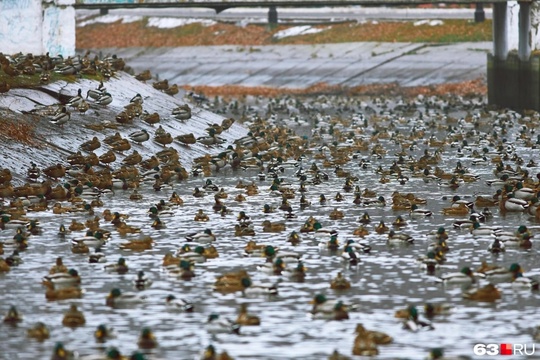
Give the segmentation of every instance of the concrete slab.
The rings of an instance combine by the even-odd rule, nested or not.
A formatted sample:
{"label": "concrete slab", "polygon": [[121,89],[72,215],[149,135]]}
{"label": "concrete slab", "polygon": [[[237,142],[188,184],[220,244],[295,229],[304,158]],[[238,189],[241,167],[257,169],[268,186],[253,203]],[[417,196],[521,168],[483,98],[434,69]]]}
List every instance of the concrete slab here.
{"label": "concrete slab", "polygon": [[468,80],[486,77],[486,54],[491,50],[492,44],[488,42],[451,44],[445,45],[414,43],[390,43],[364,42],[355,43],[308,45],[236,46],[217,46],[145,49],[138,48],[101,50],[105,53],[115,53],[124,58],[136,73],[151,68],[153,74],[161,79],[166,78],[179,85],[208,85],[217,86],[230,84],[246,86],[260,86],[302,88],[318,83],[339,84],[350,87],[364,84],[396,82],[404,86],[427,85]]}

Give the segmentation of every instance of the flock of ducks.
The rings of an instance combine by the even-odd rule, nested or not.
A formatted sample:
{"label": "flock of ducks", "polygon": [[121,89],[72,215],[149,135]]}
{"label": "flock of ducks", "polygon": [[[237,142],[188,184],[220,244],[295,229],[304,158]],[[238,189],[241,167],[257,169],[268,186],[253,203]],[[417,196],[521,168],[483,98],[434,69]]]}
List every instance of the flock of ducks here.
{"label": "flock of ducks", "polygon": [[[540,123],[540,114],[490,110],[479,101],[447,96],[393,102],[381,97],[368,101],[321,96],[311,101],[289,97],[274,99],[256,99],[250,104],[224,100],[212,104],[218,112],[241,117],[250,132],[226,148],[218,134],[231,128],[233,117],[208,127],[208,136],[199,139],[188,133],[174,139],[159,126],[153,136],[144,130],[131,133],[127,139],[116,134],[104,137],[101,128],[62,163],[43,168],[33,164],[22,175],[19,169],[0,169],[1,222],[0,279],[25,276],[17,268],[44,234],[39,215],[48,211],[65,220],[56,234],[45,234],[69,242],[68,252],[57,257],[42,282],[46,301],[84,301],[84,287],[91,274],[79,274],[76,261],[66,267],[62,259],[68,256],[100,266],[95,268],[113,274],[136,274],[129,285],[134,291],[126,291],[126,284],[110,284],[102,302],[113,309],[140,306],[148,300],[145,291],[155,283],[145,270],[133,269],[122,255],[127,251],[132,256],[153,249],[156,242],[150,234],[167,233],[167,225],[188,208],[198,207],[186,227],[197,231],[186,233],[181,246],[157,259],[154,251],[154,268],[160,268],[176,282],[198,281],[206,263],[216,262],[228,237],[244,244],[233,256],[265,260],[232,271],[222,270],[211,286],[215,294],[234,294],[240,299],[252,297],[279,299],[281,287],[289,283],[308,283],[313,280],[302,256],[310,247],[318,250],[324,258],[338,259],[338,267],[320,292],[312,294],[311,308],[305,310],[313,321],[345,321],[355,335],[350,348],[329,349],[329,359],[350,359],[348,355],[375,356],[395,340],[378,329],[367,329],[361,324],[351,322],[362,305],[347,300],[347,294],[360,285],[349,280],[349,275],[362,268],[364,259],[382,247],[406,249],[412,256],[420,248],[426,253],[411,264],[417,273],[444,287],[459,286],[463,292],[454,302],[472,306],[477,302],[497,303],[505,298],[509,283],[514,291],[538,291],[538,282],[519,265],[523,254],[533,254],[533,226],[540,218],[538,195],[540,179],[534,159],[540,144],[534,134]],[[417,304],[406,304],[394,312],[401,329],[412,332],[437,329],[436,317],[450,316],[454,305],[426,303],[419,312]],[[265,321],[264,314],[248,313],[248,303],[240,302],[235,320],[212,311],[204,325],[209,334],[240,334],[244,326],[261,326]],[[113,101],[103,82],[84,97],[82,90],[56,107],[49,120],[61,127],[69,123],[69,110],[82,111],[90,101],[104,107]],[[496,263],[467,264],[457,272],[445,271],[446,263],[461,263],[452,250],[462,236],[481,245],[469,248],[483,258],[493,259]],[[110,209],[106,200],[124,195],[138,208],[148,197],[152,199],[146,223],[135,227],[126,209]],[[26,324],[15,304],[5,313],[4,322],[13,326],[23,323],[29,337],[43,342],[54,334],[45,323]],[[126,127],[137,117],[144,121],[153,115],[143,112],[144,98],[137,94],[115,119]],[[144,359],[146,350],[159,348],[159,339],[149,327],[142,327],[132,359]],[[209,148],[208,154],[195,159],[191,168],[180,165],[176,143],[186,149],[197,141]],[[198,312],[197,301],[190,301],[189,294],[168,294],[163,305],[181,312]],[[142,144],[151,139],[163,145],[163,150],[145,159],[138,153],[124,154],[134,144]],[[85,327],[85,315],[72,302],[61,323],[68,327]],[[97,342],[104,343],[115,336],[111,324],[100,324],[92,334]],[[231,359],[230,355],[211,344],[202,349],[201,359]],[[52,351],[55,360],[76,358],[60,338]],[[420,234],[411,232],[418,223],[434,218],[436,230]],[[172,115],[183,122],[191,117],[191,108],[187,105],[174,110]],[[119,349],[112,347],[102,354],[87,358],[123,359]],[[235,186],[221,186],[219,173],[240,178]],[[440,347],[428,354],[433,359],[450,359]],[[165,81],[152,84],[160,90],[175,92]],[[14,186],[14,174],[26,176],[24,185]],[[110,58],[108,68],[119,71],[118,58]],[[105,145],[111,149],[99,157],[92,151]],[[185,183],[200,178],[199,186],[187,190]],[[2,61],[2,70],[9,70],[14,58]],[[504,226],[504,220],[522,222],[514,228]],[[409,184],[415,182],[424,188],[413,193]],[[142,81],[151,80],[147,73],[136,75]],[[429,197],[430,192],[445,194],[441,199]],[[117,260],[108,263],[104,250]],[[504,263],[497,263],[497,256],[504,256]],[[490,225],[496,217],[502,225]],[[462,113],[461,119],[449,114]],[[354,230],[346,225],[355,222]]]}

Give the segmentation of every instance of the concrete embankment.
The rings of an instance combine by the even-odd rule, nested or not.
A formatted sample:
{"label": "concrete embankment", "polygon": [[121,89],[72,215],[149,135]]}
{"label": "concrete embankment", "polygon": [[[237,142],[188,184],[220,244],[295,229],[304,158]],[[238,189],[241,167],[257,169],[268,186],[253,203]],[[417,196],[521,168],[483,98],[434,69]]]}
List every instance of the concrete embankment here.
{"label": "concrete embankment", "polygon": [[[131,150],[116,153],[117,160],[110,166],[114,168],[120,167],[123,158],[136,150],[146,159],[165,147],[152,140],[155,130],[160,126],[174,138],[178,135],[193,133],[196,138],[207,135],[206,128],[214,123],[221,124],[223,117],[201,108],[196,104],[188,102],[193,111],[191,119],[184,121],[177,120],[171,115],[172,109],[187,103],[183,98],[170,96],[148,85],[138,81],[132,76],[119,71],[114,77],[104,83],[105,88],[113,97],[112,103],[104,107],[89,100],[90,109],[83,114],[71,108],[71,120],[61,127],[51,123],[47,117],[36,115],[35,109],[59,103],[59,97],[64,99],[77,94],[78,89],[82,89],[83,97],[89,90],[98,88],[99,81],[81,80],[71,83],[63,81],[53,83],[37,89],[13,89],[0,97],[0,113],[3,119],[2,123],[4,127],[10,127],[19,132],[21,140],[9,136],[10,131],[0,131],[2,160],[0,168],[9,168],[13,173],[15,182],[22,182],[32,162],[43,168],[60,163],[66,165],[65,161],[66,157],[77,152],[81,144],[96,137],[100,140],[117,132],[125,139],[133,132],[144,129],[150,134],[150,140],[140,144],[131,141]],[[227,130],[218,135],[227,142],[211,147],[196,143],[188,147],[175,142],[167,146],[178,149],[181,164],[189,170],[194,159],[207,153],[214,154],[222,151],[237,138],[243,136],[248,132],[241,125],[235,123]],[[144,98],[142,108],[150,113],[158,112],[161,120],[158,124],[150,125],[136,118],[129,124],[118,124],[115,118],[138,92]],[[111,149],[103,144],[93,152],[99,156]],[[98,130],[90,129],[88,125],[98,125]]]}

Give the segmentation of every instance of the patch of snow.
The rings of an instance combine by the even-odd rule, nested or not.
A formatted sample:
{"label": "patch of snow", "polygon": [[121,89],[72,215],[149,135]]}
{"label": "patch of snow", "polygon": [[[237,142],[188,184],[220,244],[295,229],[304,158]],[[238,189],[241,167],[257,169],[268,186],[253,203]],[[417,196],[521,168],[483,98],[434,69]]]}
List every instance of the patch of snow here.
{"label": "patch of snow", "polygon": [[139,21],[140,21],[144,18],[141,16],[129,16],[105,15],[103,16],[95,17],[95,18],[85,21],[83,21],[77,24],[78,27],[82,27],[96,23],[113,23],[121,20],[123,24],[124,23],[129,23]]}
{"label": "patch of snow", "polygon": [[428,25],[431,26],[440,26],[444,24],[445,23],[441,20],[420,20],[413,23],[414,26]]}
{"label": "patch of snow", "polygon": [[273,35],[273,37],[279,39],[292,36],[304,35],[309,34],[318,33],[323,31],[329,29],[329,27],[325,28],[315,28],[305,25],[307,26],[300,26],[292,27],[288,29],[280,31],[279,31]]}
{"label": "patch of snow", "polygon": [[207,27],[216,24],[216,21],[206,19],[190,18],[155,17],[154,17],[149,18],[147,26],[149,27],[166,28],[172,28],[179,27],[195,23],[199,23],[203,26]]}

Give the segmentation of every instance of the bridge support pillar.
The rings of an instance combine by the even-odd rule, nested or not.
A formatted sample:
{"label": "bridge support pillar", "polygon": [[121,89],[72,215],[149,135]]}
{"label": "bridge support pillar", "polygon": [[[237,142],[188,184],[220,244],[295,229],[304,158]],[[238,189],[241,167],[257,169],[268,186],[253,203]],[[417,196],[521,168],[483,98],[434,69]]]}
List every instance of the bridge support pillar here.
{"label": "bridge support pillar", "polygon": [[[517,20],[515,16],[517,4],[514,3],[508,7],[506,3],[493,4],[493,54],[488,54],[487,76],[488,80],[488,102],[494,105],[522,110],[527,109],[540,110],[540,55],[530,55],[534,36],[531,24],[531,3],[520,2]],[[509,49],[509,36],[512,41],[512,49]],[[518,40],[517,45],[514,40]]]}
{"label": "bridge support pillar", "polygon": [[0,4],[0,37],[1,51],[5,53],[14,53],[21,52],[25,53],[42,54],[49,52],[51,56],[59,55],[70,56],[75,54],[75,11],[73,7],[75,0],[2,0]]}
{"label": "bridge support pillar", "polygon": [[271,25],[276,25],[278,22],[278,15],[276,6],[271,6],[269,7],[268,16],[268,23]]}

